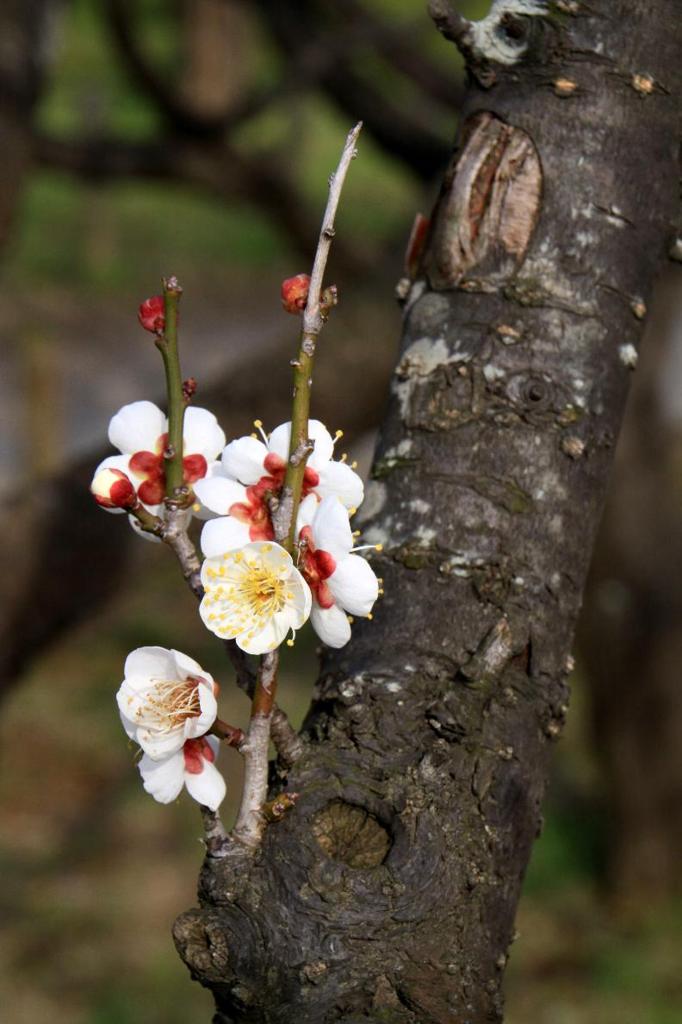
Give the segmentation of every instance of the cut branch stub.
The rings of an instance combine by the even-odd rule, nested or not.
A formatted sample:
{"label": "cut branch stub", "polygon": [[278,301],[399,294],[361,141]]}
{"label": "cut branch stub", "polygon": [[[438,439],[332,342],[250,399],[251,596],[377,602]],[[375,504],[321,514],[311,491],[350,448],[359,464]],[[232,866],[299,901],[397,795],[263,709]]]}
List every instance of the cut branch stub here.
{"label": "cut branch stub", "polygon": [[466,125],[463,149],[456,155],[446,176],[444,188],[436,208],[431,235],[425,256],[424,268],[431,287],[440,290],[457,287],[479,291],[494,291],[511,279],[523,261],[538,217],[541,203],[542,171],[536,148],[527,133],[506,123],[489,113],[479,113]]}
{"label": "cut branch stub", "polygon": [[371,814],[362,808],[336,799],[315,815],[311,829],[320,847],[330,858],[342,862],[355,869],[375,867],[383,863],[391,845],[391,838],[384,826]]}

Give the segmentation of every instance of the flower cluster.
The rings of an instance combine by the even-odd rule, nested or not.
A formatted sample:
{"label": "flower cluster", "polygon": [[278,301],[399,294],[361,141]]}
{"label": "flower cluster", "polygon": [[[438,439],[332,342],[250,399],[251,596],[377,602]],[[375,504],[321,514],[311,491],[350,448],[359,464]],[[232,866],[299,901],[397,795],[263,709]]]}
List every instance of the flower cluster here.
{"label": "flower cluster", "polygon": [[[240,437],[223,448],[225,437],[214,416],[207,410],[189,407],[184,420],[183,476],[197,500],[190,511],[207,520],[200,537],[203,554],[202,582],[205,592],[199,611],[206,626],[220,637],[232,639],[247,653],[258,654],[275,649],[291,632],[291,639],[309,617],[318,636],[331,647],[342,647],[350,638],[350,615],[369,616],[379,593],[379,583],[369,564],[355,553],[349,517],[363,501],[363,481],[345,459],[333,460],[335,440],[320,421],[310,419],[308,433],[314,447],[306,463],[296,527],[296,549],[293,557],[276,542],[271,510],[282,495],[290,447],[291,423],[284,423],[266,435],[259,420],[255,422],[262,435]],[[167,419],[152,402],[140,401],[124,406],[110,421],[109,438],[122,454],[108,457],[98,466],[91,487],[97,502],[109,512],[129,511],[138,502],[150,513],[162,516],[165,491],[164,450],[167,440]],[[135,515],[128,516],[137,528]]]}
{"label": "flower cluster", "polygon": [[169,803],[177,798],[184,786],[194,799],[213,810],[217,809],[224,798],[226,789],[224,779],[214,764],[219,742],[215,737],[207,735],[217,716],[217,683],[195,661],[180,652],[159,647],[142,647],[132,652],[126,660],[123,681],[116,696],[123,726],[129,738],[139,745],[143,753],[138,765],[145,790],[161,803]]}
{"label": "flower cluster", "polygon": [[[283,492],[291,435],[291,423],[280,424],[268,437],[257,422],[262,436],[241,437],[227,445],[217,459],[226,438],[211,412],[189,407],[184,420],[183,473],[197,500],[191,511],[206,519],[201,538],[203,552],[201,618],[208,629],[254,655],[272,651],[285,641],[291,645],[296,632],[309,618],[319,637],[331,647],[341,647],[350,639],[352,615],[370,617],[380,584],[368,562],[357,554],[349,518],[363,499],[363,481],[345,459],[333,460],[335,440],[320,421],[309,421],[309,435],[314,444],[305,469],[296,524],[293,556],[275,541],[272,513]],[[117,700],[125,732],[143,751],[138,767],[146,790],[160,803],[173,802],[185,786],[193,798],[215,811],[225,796],[225,782],[214,764],[220,741],[209,733],[217,717],[216,683],[195,661],[178,651],[143,646],[129,655]],[[96,470],[90,489],[99,505],[111,512],[127,511],[134,526],[140,504],[148,512],[163,516],[165,489],[164,456],[168,425],[164,414],[153,403],[141,401],[123,407],[110,421],[109,438],[122,454],[105,459]]]}
{"label": "flower cluster", "polygon": [[330,646],[341,647],[350,639],[350,615],[369,616],[379,593],[379,581],[367,562],[355,553],[349,518],[363,500],[363,481],[344,460],[332,460],[335,441],[321,422],[310,420],[308,433],[315,446],[306,463],[296,529],[296,550],[294,559],[275,541],[271,511],[282,495],[290,444],[291,424],[285,422],[266,436],[259,421],[255,421],[263,436],[242,437],[227,445],[218,464],[193,488],[204,508],[218,516],[205,524],[200,540],[205,560],[201,577],[205,591],[200,610],[203,621],[219,637],[233,639],[247,653],[258,654],[275,649],[291,631],[292,637],[308,617],[320,638]]}
{"label": "flower cluster", "polygon": [[[168,421],[163,412],[150,401],[137,401],[121,408],[110,421],[108,435],[110,441],[121,453],[105,458],[96,469],[91,488],[98,503],[108,511],[119,512],[129,509],[136,498],[147,511],[162,516],[166,482],[165,477],[164,452],[167,444]],[[186,410],[184,418],[183,469],[183,482],[195,488],[197,483],[213,471],[218,456],[225,443],[225,436],[214,415],[205,409],[191,407]],[[131,524],[135,529],[138,521],[130,515]],[[105,471],[111,471],[115,476],[109,477]]]}

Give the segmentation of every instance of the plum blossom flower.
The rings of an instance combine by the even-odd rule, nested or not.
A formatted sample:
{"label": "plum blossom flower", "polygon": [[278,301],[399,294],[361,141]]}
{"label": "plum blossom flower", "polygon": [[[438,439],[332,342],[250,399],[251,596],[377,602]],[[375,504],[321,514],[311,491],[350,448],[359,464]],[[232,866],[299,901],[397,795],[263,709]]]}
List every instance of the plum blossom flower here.
{"label": "plum blossom flower", "polygon": [[[205,556],[210,557],[251,542],[275,539],[268,504],[268,496],[279,496],[283,486],[290,446],[291,426],[289,422],[279,426],[268,436],[262,431],[263,440],[248,436],[232,441],[223,451],[220,464],[195,484],[194,489],[199,501],[210,511],[228,519],[210,519],[202,533],[201,544]],[[307,460],[303,482],[302,496],[314,495],[318,501],[330,495],[336,496],[347,509],[357,508],[363,500],[363,484],[361,479],[346,462],[333,460],[334,441],[325,426],[318,420],[309,420],[308,435],[314,442],[314,449]],[[255,425],[262,430],[260,420]]]}
{"label": "plum blossom flower", "polygon": [[276,543],[247,543],[238,550],[225,549],[217,555],[206,559],[202,565],[201,579],[205,592],[200,607],[200,615],[206,627],[221,638],[234,639],[240,648],[250,654],[260,654],[276,649],[290,632],[295,633],[309,617],[311,609],[311,592],[287,551]]}
{"label": "plum blossom flower", "polygon": [[216,695],[218,688],[211,675],[202,669],[198,663],[181,652],[160,647],[141,647],[130,653],[125,662],[124,679],[117,693],[117,701],[123,726],[129,738],[138,743],[149,759],[158,760],[177,753],[188,740],[194,740],[204,735],[215,721],[217,713]]}
{"label": "plum blossom flower", "polygon": [[[167,442],[168,421],[163,412],[154,404],[148,401],[137,401],[121,408],[112,419],[109,426],[109,440],[122,454],[108,457],[98,466],[95,475],[106,469],[119,470],[132,481],[139,499],[150,512],[161,515],[165,491],[165,472],[163,452]],[[214,415],[205,409],[190,407],[185,411],[183,449],[183,475],[185,483],[193,486],[215,468],[218,455],[225,442],[225,436]]]}
{"label": "plum blossom flower", "polygon": [[226,791],[225,781],[214,763],[219,747],[219,740],[211,735],[186,740],[179,750],[160,760],[151,759],[146,753],[141,759],[138,766],[143,782],[143,788],[159,802],[166,804],[176,800],[184,785],[193,799],[215,811],[224,799]]}
{"label": "plum blossom flower", "polygon": [[324,643],[335,648],[344,646],[350,638],[351,631],[347,613],[368,617],[379,593],[379,582],[368,561],[352,552],[360,549],[354,547],[348,514],[336,496],[325,497],[319,505],[310,495],[300,504],[297,522],[299,545],[299,568],[312,592],[311,624]]}

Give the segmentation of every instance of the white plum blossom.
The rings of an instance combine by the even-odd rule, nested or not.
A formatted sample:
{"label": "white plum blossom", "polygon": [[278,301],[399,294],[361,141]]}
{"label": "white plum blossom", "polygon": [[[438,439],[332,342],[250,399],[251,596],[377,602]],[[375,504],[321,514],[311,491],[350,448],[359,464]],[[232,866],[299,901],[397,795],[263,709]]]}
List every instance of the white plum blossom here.
{"label": "white plum blossom", "polygon": [[311,592],[287,551],[274,542],[247,543],[237,551],[224,547],[220,553],[206,559],[202,565],[201,579],[205,592],[200,607],[200,615],[206,627],[221,638],[234,639],[240,648],[250,654],[260,654],[273,650],[280,645],[290,631],[295,634],[311,614]]}
{"label": "white plum blossom", "polygon": [[[132,481],[139,499],[152,514],[162,515],[165,492],[165,471],[163,451],[167,443],[168,420],[165,415],[153,402],[138,401],[122,407],[111,420],[109,426],[109,440],[122,454],[108,457],[98,466],[94,476],[107,469],[119,470]],[[190,406],[185,412],[183,426],[183,477],[185,483],[194,486],[217,466],[218,456],[225,443],[225,436],[214,415],[207,410]],[[136,525],[135,517],[130,517],[132,525]],[[114,512],[124,509],[109,509]]]}
{"label": "white plum blossom", "polygon": [[299,544],[299,568],[313,594],[313,603],[310,617],[312,626],[325,644],[336,648],[344,646],[350,638],[351,630],[347,614],[368,617],[379,593],[379,581],[366,560],[353,552],[353,537],[350,527],[348,513],[337,498],[330,496],[318,504],[314,498],[308,497],[301,502],[297,520]]}
{"label": "white plum blossom", "polygon": [[[225,447],[219,464],[193,487],[199,500],[209,511],[230,519],[218,527],[218,520],[210,520],[203,529],[201,543],[205,557],[211,557],[225,550],[226,531],[230,531],[228,548],[236,548],[250,542],[274,540],[274,533],[267,501],[269,495],[278,496],[283,486],[289,453],[291,426],[290,421],[275,428],[269,436],[263,433],[263,440],[250,436],[240,437]],[[336,496],[347,509],[357,508],[363,500],[363,482],[356,472],[343,461],[333,461],[334,440],[324,425],[318,420],[309,420],[308,435],[314,442],[314,449],[307,459],[302,488],[302,498],[313,494],[318,501],[330,495]],[[260,430],[260,421],[255,421]]]}
{"label": "white plum blossom", "polygon": [[187,741],[201,737],[210,729],[217,716],[216,692],[218,688],[212,677],[195,661],[179,651],[152,646],[139,648],[129,654],[125,662],[124,679],[117,693],[117,701],[123,726],[129,738],[137,742],[149,759],[156,760],[178,753]]}
{"label": "white plum blossom", "polygon": [[146,753],[141,759],[138,766],[143,782],[144,789],[159,802],[166,804],[176,800],[184,785],[193,799],[215,811],[224,799],[226,791],[225,781],[214,764],[219,746],[219,740],[211,735],[186,740],[181,749],[160,760],[151,759]]}

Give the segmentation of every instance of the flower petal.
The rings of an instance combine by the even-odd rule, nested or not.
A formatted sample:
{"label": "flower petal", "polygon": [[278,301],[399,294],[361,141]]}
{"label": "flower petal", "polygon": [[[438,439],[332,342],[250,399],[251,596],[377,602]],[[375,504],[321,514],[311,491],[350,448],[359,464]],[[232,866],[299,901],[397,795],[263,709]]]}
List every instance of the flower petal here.
{"label": "flower petal", "polygon": [[306,581],[297,569],[293,569],[287,581],[291,597],[288,603],[277,615],[286,625],[287,630],[292,628],[296,630],[300,629],[310,615],[313,602],[311,589]]}
{"label": "flower petal", "polygon": [[334,442],[327,428],[319,420],[309,420],[308,429],[308,435],[315,443],[314,449],[307,461],[308,465],[320,472],[323,466],[331,460],[334,448]]}
{"label": "flower petal", "polygon": [[235,480],[221,475],[215,475],[196,481],[193,487],[195,494],[201,503],[212,511],[223,516],[227,515],[232,504],[246,502],[246,487]]}
{"label": "flower petal", "polygon": [[191,797],[199,803],[208,807],[214,811],[218,809],[226,794],[226,785],[223,777],[215,765],[202,757],[203,769],[199,774],[186,772],[184,776],[184,782]]}
{"label": "flower petal", "polygon": [[319,505],[312,526],[313,538],[316,548],[329,552],[336,561],[346,557],[353,545],[353,539],[347,511],[338,498],[334,496],[328,496]]}
{"label": "flower petal", "polygon": [[306,526],[310,526],[313,520],[319,505],[319,502],[315,494],[310,494],[300,502],[297,518],[297,533]]}
{"label": "flower petal", "polygon": [[129,456],[125,455],[114,455],[106,458],[98,465],[93,475],[96,476],[102,469],[117,469],[130,476],[129,463]]}
{"label": "flower petal", "polygon": [[124,667],[125,681],[137,692],[148,688],[152,679],[170,679],[174,678],[176,667],[174,652],[159,646],[145,646],[134,650],[127,656]]}
{"label": "flower petal", "polygon": [[242,547],[250,541],[248,524],[239,521],[228,515],[208,521],[204,526],[201,535],[201,546],[203,553],[206,558],[218,557],[228,551]]}
{"label": "flower petal", "polygon": [[144,789],[158,801],[165,804],[174,801],[179,795],[184,785],[184,758],[181,750],[162,761],[154,761],[145,754],[140,761],[138,767],[143,780]]}
{"label": "flower petal", "polygon": [[320,498],[324,498],[330,495],[336,495],[347,509],[358,508],[364,499],[364,487],[363,482],[359,475],[345,463],[336,461],[329,461],[319,469],[319,483],[315,489]]}
{"label": "flower petal", "polygon": [[136,726],[129,720],[127,716],[120,712],[121,723],[129,739],[135,741],[137,730]]}
{"label": "flower petal", "polygon": [[174,662],[174,667],[173,674],[170,678],[181,680],[191,677],[206,681],[207,685],[210,685],[212,690],[212,678],[209,673],[205,672],[199,664],[193,659],[187,655],[172,648],[169,652]]}
{"label": "flower petal", "polygon": [[237,645],[247,653],[255,655],[266,653],[273,650],[280,645],[287,635],[290,629],[288,618],[280,614],[267,619],[261,627],[246,630],[235,637]]}
{"label": "flower petal", "polygon": [[[308,423],[308,437],[314,441],[314,449],[307,461],[307,465],[318,471],[332,458],[334,444],[332,438],[327,429],[319,420],[311,419]],[[280,456],[283,460],[288,461],[291,436],[291,421],[276,427],[269,436],[268,445],[269,450]]]}
{"label": "flower petal", "polygon": [[225,445],[225,435],[214,414],[205,409],[191,406],[186,409],[183,424],[183,455],[201,454],[207,461],[215,460]]}
{"label": "flower petal", "polygon": [[338,604],[347,611],[355,615],[365,616],[369,613],[378,595],[378,580],[371,567],[367,561],[359,556],[351,554],[339,561],[334,572],[326,581],[329,588]]}
{"label": "flower petal", "polygon": [[266,472],[263,463],[269,451],[262,442],[255,438],[246,436],[230,442],[224,450],[222,456],[223,469],[226,474],[246,485],[255,484]]}
{"label": "flower petal", "polygon": [[198,688],[198,693],[201,710],[200,715],[185,720],[185,738],[195,738],[204,735],[213,724],[217,716],[218,708],[212,687],[201,683]]}
{"label": "flower petal", "polygon": [[110,442],[124,454],[132,454],[139,451],[157,451],[157,440],[167,431],[167,421],[165,415],[154,403],[147,401],[139,401],[123,406],[110,422],[108,435]]}
{"label": "flower petal", "polygon": [[137,729],[135,740],[149,759],[155,762],[165,760],[181,750],[186,738],[184,726],[181,725],[167,732],[161,732],[155,729],[143,727]]}
{"label": "flower petal", "polygon": [[338,648],[344,646],[351,637],[351,628],[346,615],[336,604],[327,609],[323,609],[316,603],[312,609],[310,617],[311,623],[316,633],[324,643],[331,647]]}
{"label": "flower petal", "polygon": [[[116,694],[116,701],[123,721],[124,727],[130,738],[135,738],[139,719],[138,710],[142,708],[144,703],[144,695],[149,689],[149,680],[145,685],[140,681],[133,681],[124,679]],[[133,731],[130,733],[127,723],[129,723]]]}
{"label": "flower petal", "polygon": [[291,421],[277,426],[270,434],[268,438],[268,447],[269,451],[275,453],[287,463],[289,452],[291,432]]}

